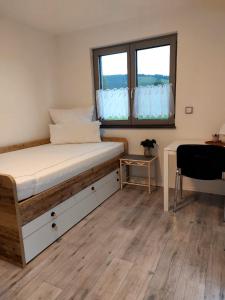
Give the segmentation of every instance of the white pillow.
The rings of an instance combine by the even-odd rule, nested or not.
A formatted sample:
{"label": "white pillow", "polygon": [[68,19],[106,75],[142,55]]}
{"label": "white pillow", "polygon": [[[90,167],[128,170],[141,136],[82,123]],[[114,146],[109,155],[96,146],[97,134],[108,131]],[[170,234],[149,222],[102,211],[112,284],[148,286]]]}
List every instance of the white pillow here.
{"label": "white pillow", "polygon": [[88,106],[90,107],[84,107],[68,109],[50,109],[49,112],[52,120],[54,124],[68,123],[70,122],[71,123],[77,120],[81,120],[92,121],[94,107],[92,106]]}
{"label": "white pillow", "polygon": [[102,124],[98,121],[93,121],[95,122],[77,122],[61,124],[51,124],[49,125],[50,129],[50,140],[52,144],[59,144],[80,143],[94,143],[101,142],[100,133],[100,124]]}

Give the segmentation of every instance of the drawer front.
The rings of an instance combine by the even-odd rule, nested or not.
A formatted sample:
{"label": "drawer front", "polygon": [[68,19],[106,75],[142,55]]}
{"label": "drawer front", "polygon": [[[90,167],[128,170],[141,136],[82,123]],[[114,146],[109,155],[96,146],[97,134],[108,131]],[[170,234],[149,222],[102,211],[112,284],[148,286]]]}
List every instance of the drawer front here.
{"label": "drawer front", "polygon": [[81,200],[86,198],[92,194],[93,194],[92,186],[90,186],[86,188],[68,199],[62,203],[57,206],[58,214],[59,215],[72,207],[81,201]]}
{"label": "drawer front", "polygon": [[[91,186],[81,192],[82,194],[77,197],[72,197],[66,201],[66,206],[57,210],[58,207],[54,208],[55,212],[63,212],[55,215],[49,219],[50,211],[48,213],[48,217],[44,216],[46,213],[35,220],[25,225],[22,232],[28,235],[24,238],[25,260],[28,262],[41,252],[72,227],[92,211],[105,200],[119,189],[120,184],[117,172],[116,170],[103,178]],[[43,225],[43,221],[48,223]],[[94,185],[95,189],[91,190]],[[28,224],[31,227],[27,227]],[[34,228],[35,230],[31,232]]]}
{"label": "drawer front", "polygon": [[41,252],[67,231],[82,219],[98,206],[95,193],[93,193],[87,197],[76,204],[71,208],[67,210],[51,222],[48,223],[42,227],[38,230],[34,232],[23,240],[24,244],[25,259],[26,263],[27,263]]}
{"label": "drawer front", "polygon": [[114,171],[102,178],[96,182],[94,184],[95,189],[97,190],[97,189],[102,187],[104,185],[112,181],[114,182],[115,180],[119,179],[119,169],[118,169]]}
{"label": "drawer front", "polygon": [[52,221],[43,226],[38,230],[33,233],[24,239],[25,261],[27,263],[41,252],[67,231],[71,228],[88,214],[98,206],[95,193],[93,193],[87,197],[76,204],[71,208],[67,210]]}
{"label": "drawer front", "polygon": [[98,206],[95,193],[93,193],[93,194],[82,200],[71,208],[59,216],[56,221],[58,233],[60,236],[70,229],[72,227],[82,219],[86,216]]}
{"label": "drawer front", "polygon": [[98,205],[99,205],[103,202],[120,188],[120,182],[118,176],[118,175],[114,177],[110,179],[110,181],[103,185],[102,185],[97,189],[96,190],[96,196]]}
{"label": "drawer front", "polygon": [[58,233],[56,229],[52,227],[52,223],[48,223],[37,231],[36,231],[29,236],[23,240],[24,246],[25,256],[25,260],[27,264],[32,258],[33,258],[41,252],[51,244],[59,237]]}
{"label": "drawer front", "polygon": [[43,214],[39,217],[23,226],[22,229],[22,234],[23,238],[25,238],[46,224],[50,222],[52,222],[61,214],[72,207],[77,203],[86,198],[100,188],[110,181],[115,181],[118,177],[119,179],[119,170],[115,170],[109,174],[99,180],[90,186],[86,188],[77,194]]}
{"label": "drawer front", "polygon": [[[120,185],[119,181],[117,181],[118,177],[117,173],[114,172],[113,176],[109,176],[107,182],[103,184],[96,188],[96,185],[94,185],[96,191],[85,198],[81,200],[72,207],[64,212],[63,214],[59,215],[55,221],[58,234],[60,236],[62,235],[76,224],[86,216],[105,200],[109,197],[115,192],[119,189]],[[108,174],[111,175],[113,174]]]}
{"label": "drawer front", "polygon": [[28,223],[22,227],[22,234],[23,238],[25,238],[46,224],[50,222],[52,222],[61,214],[72,207],[77,203],[83,199],[94,193],[94,191],[90,188],[92,187],[88,187],[83,190],[57,206],[43,214],[39,217]]}

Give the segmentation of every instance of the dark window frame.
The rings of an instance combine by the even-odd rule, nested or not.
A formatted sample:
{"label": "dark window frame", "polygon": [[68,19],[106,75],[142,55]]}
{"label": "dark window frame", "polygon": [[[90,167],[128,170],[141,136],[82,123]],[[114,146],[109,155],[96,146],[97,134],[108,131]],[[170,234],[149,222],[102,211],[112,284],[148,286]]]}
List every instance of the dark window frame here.
{"label": "dark window frame", "polygon": [[[102,124],[101,127],[104,128],[175,128],[175,114],[176,92],[176,78],[177,56],[177,33],[161,36],[122,44],[106,47],[97,48],[92,50],[93,60],[94,87],[95,95],[95,102],[96,114],[98,117],[96,96],[96,92],[100,87],[100,78],[99,74],[101,69],[100,62],[100,57],[106,55],[114,54],[122,52],[127,52],[127,63],[128,77],[129,99],[129,112],[130,112],[128,120],[101,120]],[[132,91],[136,86],[136,69],[137,71],[136,51],[139,50],[163,46],[167,46],[165,45],[170,45],[170,82],[172,86],[174,98],[174,115],[168,119],[164,120],[160,119],[156,120],[138,120],[134,118],[132,113],[133,103],[134,99]]]}

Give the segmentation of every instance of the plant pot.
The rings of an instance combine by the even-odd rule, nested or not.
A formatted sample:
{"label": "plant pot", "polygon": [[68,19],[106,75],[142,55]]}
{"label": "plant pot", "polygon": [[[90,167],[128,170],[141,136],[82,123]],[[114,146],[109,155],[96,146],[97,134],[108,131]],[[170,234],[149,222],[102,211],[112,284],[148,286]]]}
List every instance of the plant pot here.
{"label": "plant pot", "polygon": [[144,147],[144,156],[147,157],[151,157],[152,155],[151,150],[152,149],[148,147]]}

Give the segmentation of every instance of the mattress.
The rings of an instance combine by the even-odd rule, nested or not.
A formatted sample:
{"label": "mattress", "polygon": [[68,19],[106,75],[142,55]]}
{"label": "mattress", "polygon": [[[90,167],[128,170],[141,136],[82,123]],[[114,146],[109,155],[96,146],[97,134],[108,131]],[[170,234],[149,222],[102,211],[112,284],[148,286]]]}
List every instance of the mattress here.
{"label": "mattress", "polygon": [[0,173],[10,175],[15,179],[16,184],[18,201],[20,201],[30,197],[50,188],[81,173],[118,155],[124,151],[124,147],[123,143],[113,142],[103,142],[99,143],[72,144],[56,145],[48,144],[7,153],[0,154]]}

